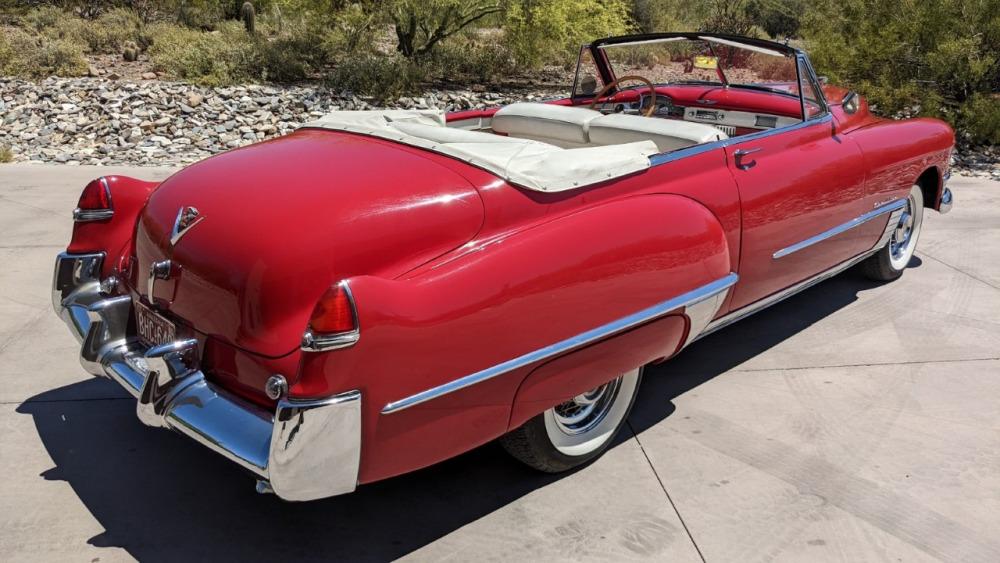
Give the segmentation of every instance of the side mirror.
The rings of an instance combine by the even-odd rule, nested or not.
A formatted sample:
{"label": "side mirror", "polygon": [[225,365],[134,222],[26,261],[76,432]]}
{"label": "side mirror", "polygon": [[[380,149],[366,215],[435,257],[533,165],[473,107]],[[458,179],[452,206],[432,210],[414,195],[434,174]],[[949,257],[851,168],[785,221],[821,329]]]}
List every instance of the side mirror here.
{"label": "side mirror", "polygon": [[849,114],[853,114],[858,111],[860,104],[860,98],[856,91],[850,91],[843,97],[841,104],[845,113]]}

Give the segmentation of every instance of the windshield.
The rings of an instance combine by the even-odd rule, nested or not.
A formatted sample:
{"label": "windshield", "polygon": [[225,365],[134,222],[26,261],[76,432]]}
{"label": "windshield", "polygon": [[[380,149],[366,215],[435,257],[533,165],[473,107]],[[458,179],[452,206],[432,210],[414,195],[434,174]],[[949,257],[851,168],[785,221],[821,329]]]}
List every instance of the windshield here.
{"label": "windshield", "polygon": [[[678,37],[600,45],[596,52],[606,61],[612,80],[627,76],[641,76],[656,85],[703,84],[740,88],[799,98],[800,93],[797,57],[775,50],[715,37],[707,36],[696,39]],[[574,95],[593,95],[584,87],[593,83],[591,76],[599,76],[589,49],[581,51]],[[803,73],[806,83],[806,112],[812,117],[823,110],[816,90]],[[638,86],[623,83],[621,88]]]}

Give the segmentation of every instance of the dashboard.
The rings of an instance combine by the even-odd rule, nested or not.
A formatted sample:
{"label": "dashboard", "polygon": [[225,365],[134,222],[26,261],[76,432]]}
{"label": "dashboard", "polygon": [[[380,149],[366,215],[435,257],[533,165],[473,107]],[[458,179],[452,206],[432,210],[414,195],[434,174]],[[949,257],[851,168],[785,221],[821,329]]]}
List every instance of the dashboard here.
{"label": "dashboard", "polygon": [[[697,100],[699,107],[677,105],[672,97],[662,94],[656,94],[656,108],[650,117],[670,118],[713,125],[730,135],[743,134],[755,131],[777,128],[798,123],[800,119],[777,115],[712,107],[715,103],[711,100]],[[641,115],[653,104],[652,96],[644,94],[636,101],[608,102],[599,105],[598,109],[604,113],[624,113]]]}

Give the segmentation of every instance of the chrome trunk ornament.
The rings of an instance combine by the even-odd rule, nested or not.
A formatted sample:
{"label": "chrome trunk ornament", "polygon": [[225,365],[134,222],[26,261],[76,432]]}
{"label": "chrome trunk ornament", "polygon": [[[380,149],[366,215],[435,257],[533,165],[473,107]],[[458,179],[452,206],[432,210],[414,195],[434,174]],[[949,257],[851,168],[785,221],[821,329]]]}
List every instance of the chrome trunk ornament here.
{"label": "chrome trunk ornament", "polygon": [[171,246],[175,245],[181,237],[204,218],[195,207],[182,207],[178,212],[171,234],[170,241]]}

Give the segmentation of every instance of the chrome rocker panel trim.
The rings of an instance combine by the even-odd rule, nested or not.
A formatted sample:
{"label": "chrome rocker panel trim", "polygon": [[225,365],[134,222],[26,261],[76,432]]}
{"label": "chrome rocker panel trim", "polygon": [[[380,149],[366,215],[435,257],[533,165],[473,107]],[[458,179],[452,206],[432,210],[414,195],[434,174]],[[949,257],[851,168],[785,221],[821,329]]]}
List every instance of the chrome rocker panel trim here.
{"label": "chrome rocker panel trim", "polygon": [[804,249],[860,226],[886,213],[890,213],[903,208],[906,204],[907,199],[898,199],[878,207],[873,210],[851,220],[804,240],[779,250],[773,254],[773,259],[777,260],[783,257]]}
{"label": "chrome rocker panel trim", "polygon": [[99,277],[104,254],[73,255],[62,252],[56,259],[52,295],[54,309],[81,343],[81,364],[92,375],[112,379],[137,398],[137,417],[146,425],[176,430],[253,473],[262,483],[257,489],[272,491],[286,501],[306,501],[352,492],[357,484],[361,445],[361,392],[352,391],[317,400],[280,399],[273,413],[244,400],[209,382],[198,366],[196,340],[183,340],[148,348],[125,332],[132,312],[131,297],[108,297],[101,295]]}
{"label": "chrome rocker panel trim", "polygon": [[[903,210],[906,205],[900,205],[890,212],[882,234],[879,239],[872,248],[858,255],[803,281],[730,313],[711,322],[702,333],[696,336],[695,340],[699,339],[790,297],[838,274],[876,253],[887,244]],[[898,200],[905,203],[906,200]]]}
{"label": "chrome rocker panel trim", "polygon": [[692,320],[687,343],[691,341],[690,335],[702,329],[717,311],[729,290],[738,280],[737,274],[731,273],[724,277],[686,293],[588,331],[477,372],[385,405],[381,411],[383,415],[398,412],[496,377],[517,369],[587,345],[663,316],[679,308],[696,309],[697,315],[689,310],[689,315]]}

